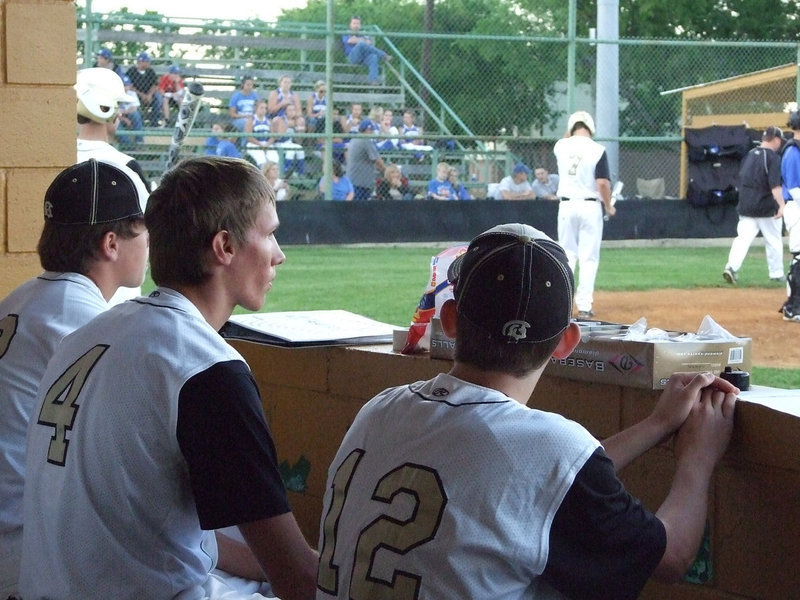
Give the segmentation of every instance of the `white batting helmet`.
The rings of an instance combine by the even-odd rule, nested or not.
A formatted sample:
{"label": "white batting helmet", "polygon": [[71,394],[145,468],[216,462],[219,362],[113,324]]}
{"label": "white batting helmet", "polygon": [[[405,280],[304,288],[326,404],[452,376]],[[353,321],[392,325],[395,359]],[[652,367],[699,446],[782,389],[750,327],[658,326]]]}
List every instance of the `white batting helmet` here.
{"label": "white batting helmet", "polygon": [[567,130],[571,134],[576,124],[583,123],[593,136],[595,133],[595,125],[592,117],[587,111],[576,111],[569,117],[568,121]]}
{"label": "white batting helmet", "polygon": [[125,102],[130,100],[125,91],[122,79],[112,70],[100,67],[78,70],[75,88],[77,96],[77,113],[93,121],[103,123],[113,120],[116,114],[116,110],[119,102]]}

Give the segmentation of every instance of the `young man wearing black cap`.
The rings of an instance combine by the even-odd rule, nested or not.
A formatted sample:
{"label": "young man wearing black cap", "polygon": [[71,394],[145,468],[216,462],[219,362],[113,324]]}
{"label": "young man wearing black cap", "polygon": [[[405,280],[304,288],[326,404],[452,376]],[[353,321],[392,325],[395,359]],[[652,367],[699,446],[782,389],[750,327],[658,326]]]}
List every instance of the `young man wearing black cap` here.
{"label": "young man wearing black cap", "polygon": [[[254,600],[266,574],[276,595],[285,600],[309,600],[314,597],[317,554],[304,539],[290,509],[278,466],[276,453],[253,376],[241,355],[217,333],[237,306],[259,311],[285,257],[274,235],[279,224],[272,187],[256,167],[240,159],[203,156],[186,159],[165,174],[148,201],[144,218],[150,235],[151,275],[158,288],[151,294],[112,308],[63,341],[42,378],[28,435],[20,593],[24,598],[246,598]],[[248,544],[238,543],[214,530],[237,525]],[[252,580],[241,586],[215,568]]]}
{"label": "young man wearing black cap", "polygon": [[91,160],[65,169],[49,186],[44,199],[44,224],[37,248],[44,273],[20,286],[0,302],[0,599],[15,593],[19,567],[23,518],[22,499],[25,473],[24,464],[26,434],[38,387],[48,362],[62,338],[109,308],[108,301],[120,285],[139,286],[144,278],[148,249],[142,209],[148,194],[138,177],[127,168],[100,161]]}
{"label": "young man wearing black cap", "polygon": [[[573,278],[565,253],[554,241],[528,225],[512,224],[495,227],[475,238],[449,271],[455,297],[441,308],[442,328],[455,339],[455,361],[449,374],[384,391],[366,404],[355,418],[329,470],[320,531],[320,560],[317,599],[382,597],[391,588],[417,598],[570,598],[622,600],[635,598],[651,574],[670,581],[680,578],[693,560],[704,531],[710,477],[731,436],[736,387],[708,373],[673,375],[649,418],[601,443],[575,422],[525,406],[549,358],[566,358],[580,339],[580,326],[571,321]],[[615,472],[676,431],[677,470],[670,492],[654,516],[628,494]]]}

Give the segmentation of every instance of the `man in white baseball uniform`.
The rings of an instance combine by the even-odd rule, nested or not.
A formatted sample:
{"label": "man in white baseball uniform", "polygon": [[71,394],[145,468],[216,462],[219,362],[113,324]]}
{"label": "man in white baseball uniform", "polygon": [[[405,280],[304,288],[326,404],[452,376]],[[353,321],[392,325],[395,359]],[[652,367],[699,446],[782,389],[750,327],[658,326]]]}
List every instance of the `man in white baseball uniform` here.
{"label": "man in white baseball uniform", "polygon": [[16,593],[22,541],[26,435],[39,384],[48,362],[63,337],[83,325],[108,308],[108,301],[120,285],[140,286],[145,275],[148,245],[142,209],[148,194],[135,173],[126,168],[91,159],[62,171],[49,186],[44,198],[44,224],[37,249],[44,272],[20,286],[0,302],[0,599]]}
{"label": "man in white baseball uniform", "polygon": [[[273,191],[257,167],[239,159],[204,156],[186,159],[164,175],[144,214],[150,237],[151,275],[158,288],[150,294],[115,306],[63,340],[48,366],[40,386],[28,434],[20,594],[25,598],[178,598],[182,600],[262,598],[256,591],[267,578],[275,594],[286,600],[314,598],[317,555],[303,537],[291,511],[278,468],[276,450],[262,410],[258,389],[246,362],[218,333],[238,304],[250,310],[260,310],[284,256],[275,238],[278,221]],[[247,543],[238,542],[214,530],[236,525]],[[230,573],[247,579],[235,585]]]}
{"label": "man in white baseball uniform", "polygon": [[604,147],[592,139],[595,132],[594,122],[590,114],[584,111],[577,111],[568,118],[567,136],[557,141],[554,147],[558,168],[559,182],[557,194],[560,200],[557,225],[558,239],[566,254],[573,272],[578,268],[578,284],[575,296],[579,319],[589,319],[593,317],[593,296],[595,280],[598,268],[603,229],[603,209],[609,217],[614,216],[616,210],[611,201],[610,171],[607,155]]}
{"label": "man in white baseball uniform", "polygon": [[[626,600],[636,598],[650,575],[669,581],[679,580],[693,561],[704,531],[711,474],[730,439],[737,388],[710,373],[674,374],[650,416],[600,444],[579,423],[526,406],[549,359],[567,357],[580,340],[580,327],[571,319],[573,278],[565,252],[546,235],[527,225],[507,224],[480,234],[448,270],[455,297],[440,308],[444,332],[455,337],[455,360],[451,370],[432,379],[384,390],[359,410],[329,469],[320,528],[317,600],[394,597],[450,599],[462,598]],[[669,493],[655,515],[627,492],[615,472],[676,431],[677,473]]]}

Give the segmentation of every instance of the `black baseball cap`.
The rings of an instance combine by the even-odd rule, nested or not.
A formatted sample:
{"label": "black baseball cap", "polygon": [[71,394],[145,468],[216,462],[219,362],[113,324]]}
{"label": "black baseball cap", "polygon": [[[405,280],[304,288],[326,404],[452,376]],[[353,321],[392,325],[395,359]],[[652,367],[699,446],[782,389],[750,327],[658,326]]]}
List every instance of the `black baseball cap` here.
{"label": "black baseball cap", "polygon": [[473,239],[465,253],[453,261],[448,271],[448,278],[452,284],[459,318],[464,318],[483,331],[491,338],[511,343],[542,342],[553,339],[566,330],[571,320],[574,285],[573,275],[563,248],[544,233],[526,224],[514,223],[496,226]]}
{"label": "black baseball cap", "polygon": [[54,223],[68,225],[86,224],[91,225],[118,221],[133,217],[143,217],[143,212],[148,196],[145,186],[137,174],[126,167],[95,159],[91,159],[72,166],[59,173],[47,189],[44,200],[44,220]]}

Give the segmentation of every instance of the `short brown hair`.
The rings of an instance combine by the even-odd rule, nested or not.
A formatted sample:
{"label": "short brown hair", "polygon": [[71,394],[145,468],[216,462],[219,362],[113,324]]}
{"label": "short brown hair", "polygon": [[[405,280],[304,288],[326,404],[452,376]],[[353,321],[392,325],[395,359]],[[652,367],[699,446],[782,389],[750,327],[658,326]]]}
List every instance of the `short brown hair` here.
{"label": "short brown hair", "polygon": [[455,360],[485,370],[507,373],[520,378],[543,365],[551,356],[560,342],[561,336],[542,342],[519,344],[491,337],[485,330],[475,325],[465,318],[458,318],[456,327]]}
{"label": "short brown hair", "polygon": [[209,277],[206,260],[212,239],[220,231],[228,231],[234,243],[244,244],[248,229],[252,227],[259,212],[266,204],[275,204],[275,195],[267,180],[255,166],[242,159],[211,156],[198,156],[185,159],[165,174],[156,190],[150,195],[145,214],[145,220],[150,236],[150,262],[152,279],[158,285],[198,285]]}
{"label": "short brown hair", "polygon": [[55,223],[46,220],[37,246],[37,250],[42,268],[48,271],[61,272],[71,272],[87,275],[93,263],[99,256],[100,244],[106,233],[111,232],[124,239],[130,239],[140,234],[135,227],[144,223],[143,217],[131,217],[117,222],[89,225],[91,224],[72,224],[68,225]]}

